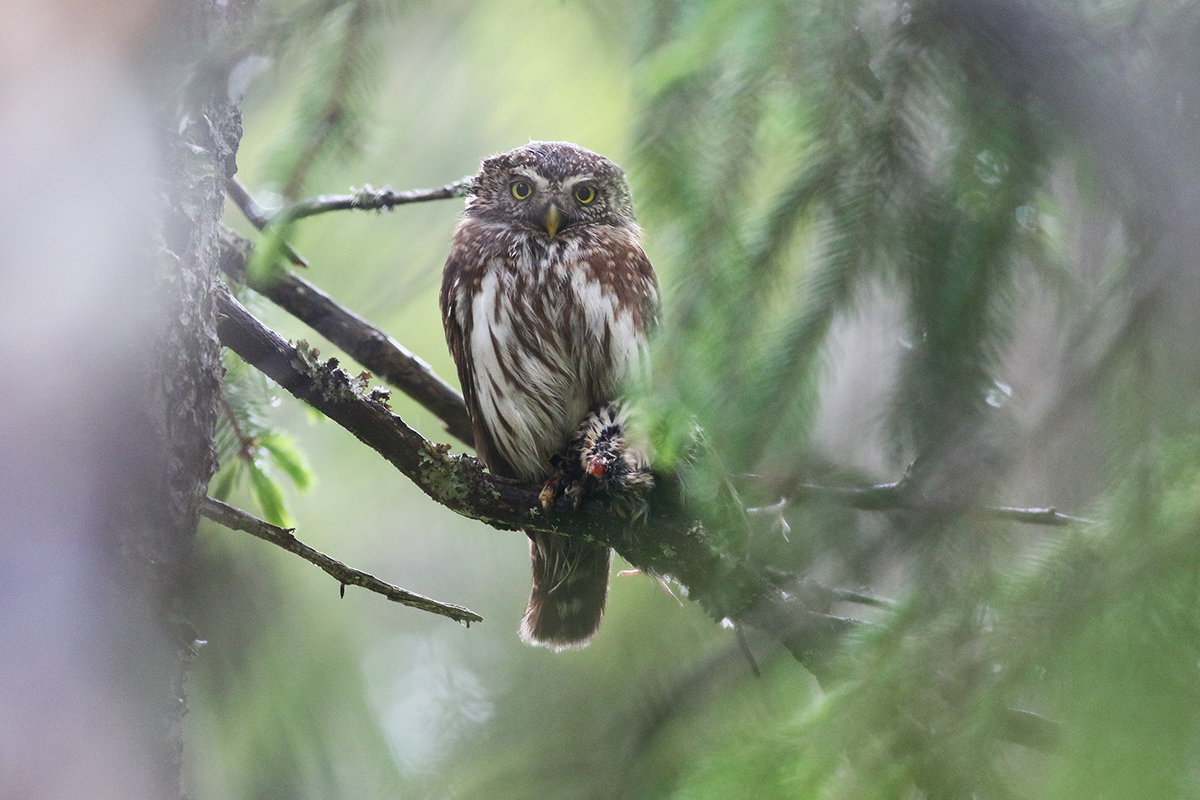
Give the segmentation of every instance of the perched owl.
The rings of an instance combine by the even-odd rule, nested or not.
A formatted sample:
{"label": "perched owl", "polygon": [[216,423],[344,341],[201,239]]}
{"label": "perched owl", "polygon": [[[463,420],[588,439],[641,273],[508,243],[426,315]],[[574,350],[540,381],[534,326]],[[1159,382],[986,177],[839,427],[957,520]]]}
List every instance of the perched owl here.
{"label": "perched owl", "polygon": [[[647,368],[647,335],[657,319],[659,303],[656,275],[640,244],[641,232],[634,219],[629,187],[622,170],[607,158],[566,142],[532,142],[484,161],[471,190],[446,263],[440,298],[444,327],[472,422],[477,454],[493,473],[529,482],[553,481],[567,444],[619,394],[626,378]],[[533,586],[520,634],[526,642],[558,650],[586,645],[599,625],[606,598],[611,553],[609,548],[552,535],[530,534]],[[593,476],[604,475],[607,461],[583,464]],[[644,471],[639,459],[631,456],[622,460]]]}

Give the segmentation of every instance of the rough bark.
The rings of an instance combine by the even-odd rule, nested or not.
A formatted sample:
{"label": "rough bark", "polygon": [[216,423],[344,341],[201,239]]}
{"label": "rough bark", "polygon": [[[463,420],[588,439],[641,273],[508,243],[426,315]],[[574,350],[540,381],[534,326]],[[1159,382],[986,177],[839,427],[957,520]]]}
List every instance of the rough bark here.
{"label": "rough bark", "polygon": [[0,718],[0,797],[163,799],[181,796],[183,677],[194,636],[177,621],[176,591],[213,463],[214,400],[221,367],[211,299],[224,187],[240,132],[237,113],[228,100],[224,80],[195,80],[194,64],[244,3],[174,3],[164,0],[87,4],[51,0],[0,5],[0,29],[18,33],[0,58],[0,237],[0,451]]}
{"label": "rough bark", "polygon": [[236,150],[242,134],[240,111],[229,93],[224,41],[245,13],[250,3],[233,0],[227,3],[202,4],[184,3],[175,8],[166,74],[179,80],[160,86],[155,122],[161,137],[163,163],[151,280],[154,305],[159,312],[145,363],[145,408],[152,442],[140,467],[151,467],[142,486],[153,487],[136,495],[142,507],[132,508],[123,531],[123,564],[134,578],[120,587],[126,598],[139,600],[154,610],[164,638],[162,676],[146,689],[162,694],[172,781],[179,788],[182,765],[182,726],[186,705],[183,684],[195,637],[178,606],[180,581],[210,479],[218,467],[213,443],[222,368],[220,345],[216,333],[213,294],[218,267],[225,186],[236,170]]}

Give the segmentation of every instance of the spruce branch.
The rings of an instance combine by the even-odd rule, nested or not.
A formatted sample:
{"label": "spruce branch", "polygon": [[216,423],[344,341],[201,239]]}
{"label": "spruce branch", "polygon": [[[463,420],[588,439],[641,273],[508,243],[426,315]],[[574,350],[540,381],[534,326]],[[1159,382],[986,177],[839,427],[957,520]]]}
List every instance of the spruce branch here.
{"label": "spruce branch", "polygon": [[[271,222],[272,214],[256,202],[245,185],[234,176],[227,183],[226,194],[234,202],[247,220],[261,233]],[[309,266],[307,260],[302,256],[286,241],[281,241],[279,245],[281,251],[293,265],[303,267]]]}
{"label": "spruce branch", "polygon": [[[403,347],[384,331],[343,306],[321,290],[292,271],[276,269],[269,280],[249,282],[251,287],[311,327],[352,357],[367,370],[406,394],[441,420],[450,434],[464,443],[474,443],[470,422],[462,395],[433,371],[427,363]],[[250,241],[226,227],[222,229],[220,267],[227,275],[238,281],[248,281],[247,267],[253,247]]]}
{"label": "spruce branch", "polygon": [[[362,99],[356,83],[370,73],[363,66],[368,57],[372,18],[371,8],[367,2],[350,2],[339,41],[335,45],[331,70],[317,86],[324,89],[323,95],[305,121],[306,129],[291,165],[291,170],[282,190],[284,197],[290,200],[299,194],[310,171],[319,157],[339,145],[345,145],[357,128],[358,108]],[[290,218],[282,217],[285,226]]]}
{"label": "spruce branch", "polygon": [[[412,398],[442,421],[448,433],[467,445],[474,443],[470,422],[461,394],[433,371],[427,363],[401,345],[384,331],[343,306],[316,286],[290,270],[277,270],[270,281],[248,283],[251,287],[331,341],[373,374]],[[834,501],[854,509],[877,511],[903,510],[913,507],[906,491],[906,479],[864,487],[843,487],[801,483],[790,488],[793,500],[819,498]],[[1064,514],[1052,508],[1024,508],[988,506],[980,510],[986,515],[1027,524],[1058,526],[1090,522],[1084,518]],[[248,281],[247,267],[253,248],[251,241],[225,226],[221,232],[221,269],[235,281]],[[780,501],[780,514],[787,505],[787,499]],[[750,511],[774,511],[775,506]]]}
{"label": "spruce branch", "polygon": [[277,218],[292,221],[328,212],[347,210],[360,210],[389,211],[400,205],[463,197],[468,193],[474,178],[469,175],[439,187],[398,191],[389,186],[378,188],[367,185],[348,194],[323,194],[297,201],[277,212],[269,212],[256,203],[247,187],[235,177],[228,182],[227,193],[250,223],[261,232]]}
{"label": "spruce branch", "polygon": [[466,176],[461,179],[436,188],[398,191],[388,186],[378,189],[367,185],[346,195],[320,195],[295,202],[281,212],[291,221],[327,212],[345,210],[391,210],[397,206],[419,202],[464,197],[473,183],[473,176]]}
{"label": "spruce branch", "polygon": [[[540,508],[539,485],[523,484],[487,473],[475,457],[449,453],[449,446],[429,442],[390,410],[383,390],[368,391],[364,380],[352,378],[332,359],[321,362],[307,345],[293,346],[254,318],[223,286],[217,293],[218,331],[222,343],[301,400],[325,414],[387,460],[434,501],[463,516],[476,519],[498,530],[521,530],[585,538],[612,546],[633,566],[655,576],[671,576],[715,619],[727,619],[766,631],[784,644],[800,662],[821,679],[827,658],[844,633],[863,624],[831,612],[840,601],[888,608],[888,602],[865,594],[826,587],[814,581],[779,572],[724,551],[711,535],[706,523],[684,502],[677,482],[663,475],[648,498],[649,512],[643,524],[633,525],[602,500],[591,499],[575,510],[569,498],[560,496],[549,512]],[[907,509],[903,481],[858,489],[804,485],[801,495],[823,494],[855,508],[875,510]],[[1053,509],[1000,509],[1013,519],[1065,525]]]}
{"label": "spruce branch", "polygon": [[348,585],[358,586],[381,595],[393,602],[446,617],[469,626],[470,622],[481,622],[484,618],[466,608],[457,605],[439,602],[388,583],[370,574],[351,567],[299,541],[294,535],[294,529],[280,527],[261,520],[240,509],[211,497],[205,497],[201,502],[200,513],[207,518],[229,529],[243,531],[299,556],[320,568],[339,582],[343,588]]}
{"label": "spruce branch", "polygon": [[238,458],[242,460],[251,460],[254,443],[253,438],[249,436],[243,431],[236,412],[222,386],[222,390],[217,393],[217,402],[223,416],[228,423],[237,445],[238,451]]}
{"label": "spruce branch", "polygon": [[650,510],[643,525],[633,526],[603,502],[588,502],[576,510],[568,497],[559,497],[552,509],[544,512],[539,503],[540,486],[523,484],[490,474],[471,456],[451,454],[448,446],[429,443],[391,411],[379,390],[370,392],[337,366],[336,358],[320,363],[310,348],[293,346],[257,321],[223,286],[216,293],[220,341],[299,399],[316,408],[381,455],[436,502],[457,513],[501,530],[521,530],[588,538],[614,547],[629,563],[653,575],[669,575],[687,589],[690,597],[717,619],[728,618],[766,630],[784,643],[807,668],[819,674],[823,658],[844,632],[860,623],[828,613],[838,596],[807,581],[800,591],[763,569],[722,552],[711,539],[704,523],[683,506],[677,487],[663,480],[650,496]]}
{"label": "spruce branch", "polygon": [[[811,484],[798,484],[792,488],[798,498],[819,498],[833,501],[850,508],[869,511],[894,511],[912,509],[920,506],[920,501],[912,498],[907,476],[898,481],[862,487],[845,487]],[[1082,517],[1065,514],[1054,508],[1023,508],[987,505],[977,509],[976,513],[984,516],[1027,524],[1061,527],[1077,524],[1094,524],[1093,520]]]}

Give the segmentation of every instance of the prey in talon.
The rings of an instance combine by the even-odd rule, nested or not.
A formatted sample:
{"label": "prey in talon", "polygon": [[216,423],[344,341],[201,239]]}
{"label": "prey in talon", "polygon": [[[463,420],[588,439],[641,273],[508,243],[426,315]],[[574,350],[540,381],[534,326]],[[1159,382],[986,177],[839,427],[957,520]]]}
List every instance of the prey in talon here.
{"label": "prey in talon", "polygon": [[630,441],[628,419],[619,403],[605,403],[589,413],[569,440],[563,452],[552,459],[556,472],[544,485],[539,496],[543,509],[549,510],[560,495],[570,498],[572,508],[578,508],[584,496],[598,491],[623,515],[636,521],[645,517],[647,510],[645,496],[654,485],[645,448]]}

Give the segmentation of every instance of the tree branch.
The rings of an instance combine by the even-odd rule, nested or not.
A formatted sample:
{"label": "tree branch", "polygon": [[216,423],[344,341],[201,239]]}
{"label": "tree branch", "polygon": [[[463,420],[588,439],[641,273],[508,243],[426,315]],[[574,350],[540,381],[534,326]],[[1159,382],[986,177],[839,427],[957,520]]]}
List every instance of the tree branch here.
{"label": "tree branch", "polygon": [[[243,215],[258,231],[263,231],[270,222],[272,215],[263,208],[255,201],[247,188],[235,177],[227,181],[226,194],[236,204]],[[294,265],[307,268],[308,264],[306,259],[296,252],[288,242],[280,242],[281,251]]]}
{"label": "tree branch", "polygon": [[1053,508],[1019,508],[995,506],[985,506],[982,513],[997,518],[1031,524],[1057,526],[1061,527],[1076,524],[1095,524],[1095,520],[1064,514]]}
{"label": "tree branch", "polygon": [[292,221],[322,213],[341,210],[390,210],[399,205],[460,197],[467,194],[473,182],[473,176],[466,176],[461,179],[437,188],[397,191],[388,186],[376,189],[368,185],[347,195],[321,195],[298,201],[280,212],[280,216]]}
{"label": "tree branch", "polygon": [[[863,623],[830,613],[838,601],[887,606],[884,600],[825,587],[811,580],[777,572],[725,551],[712,538],[706,524],[684,502],[676,480],[661,475],[647,500],[650,509],[644,523],[635,526],[598,498],[590,498],[576,511],[567,497],[560,497],[553,508],[544,512],[538,501],[540,486],[519,483],[487,473],[474,457],[449,453],[449,446],[431,444],[389,409],[383,390],[368,391],[330,359],[321,363],[306,345],[294,347],[256,320],[223,286],[216,294],[221,342],[298,398],[325,414],[386,459],[434,501],[459,514],[501,530],[520,530],[582,537],[612,546],[632,565],[653,575],[670,576],[686,588],[689,597],[716,619],[728,618],[775,635],[819,680],[826,676],[825,660],[845,632]],[[802,494],[826,494],[857,508],[880,510],[907,508],[901,482],[859,489],[804,486]],[[1014,518],[1058,519],[1057,511],[1036,509]],[[1023,510],[1001,509],[1005,515]]]}
{"label": "tree branch", "polygon": [[[290,270],[274,270],[272,279],[266,282],[249,282],[250,286],[320,333],[372,373],[409,396],[441,420],[450,434],[464,443],[473,444],[470,421],[461,394],[432,370],[427,363],[403,347],[385,332],[341,305],[318,288]],[[222,227],[220,268],[234,280],[248,281],[247,266],[254,244],[227,227]]]}
{"label": "tree branch", "polygon": [[368,185],[347,195],[320,195],[298,201],[273,214],[269,213],[255,202],[246,186],[235,177],[228,182],[227,191],[247,219],[261,232],[275,219],[292,221],[327,212],[345,210],[390,210],[400,205],[461,197],[467,194],[473,182],[473,176],[467,176],[437,188],[396,191],[389,186],[377,189]]}
{"label": "tree branch", "polygon": [[383,456],[434,500],[463,515],[486,522],[502,529],[514,529],[537,524],[537,487],[523,485],[487,474],[473,457],[450,454],[448,445],[433,445],[391,412],[382,393],[376,391],[364,396],[347,373],[339,368],[336,358],[319,363],[307,346],[295,347],[261,324],[224,287],[217,292],[219,336],[224,344],[298,398],[325,414]]}
{"label": "tree branch", "polygon": [[[896,511],[918,508],[921,504],[911,499],[907,477],[895,482],[863,487],[843,487],[809,484],[798,484],[792,487],[793,494],[801,498],[819,498],[833,501],[850,508],[873,511]],[[1002,506],[983,506],[974,512],[985,516],[1028,524],[1062,527],[1074,524],[1093,524],[1094,520],[1065,514],[1053,508],[1021,508]]]}
{"label": "tree branch", "polygon": [[[370,372],[411,397],[441,420],[449,434],[469,445],[473,445],[473,435],[462,395],[439,376],[426,363],[373,324],[348,309],[294,272],[280,269],[269,282],[248,282],[253,288],[330,340]],[[353,209],[389,209],[400,204],[462,196],[470,188],[471,176],[441,187],[404,191],[364,189],[351,195],[324,195],[302,201],[293,206],[305,209],[300,217],[327,211]],[[792,492],[796,499],[816,497],[833,500],[852,509],[880,511],[912,509],[905,478],[899,481],[864,487],[842,487],[808,484],[793,485]],[[225,226],[222,230],[221,270],[235,280],[248,283],[247,267],[254,244]],[[980,510],[986,515],[1027,524],[1058,526],[1090,522],[1086,519],[1063,514],[1052,508],[1034,509],[987,506]],[[250,222],[261,230],[272,220],[252,199],[245,187],[235,178],[229,182],[229,193]],[[297,254],[298,263],[308,264]]]}
{"label": "tree branch", "polygon": [[649,497],[650,511],[644,524],[635,527],[602,502],[589,501],[575,511],[570,500],[561,496],[550,511],[542,511],[538,499],[541,486],[522,484],[486,473],[474,457],[451,454],[448,446],[429,443],[389,409],[380,391],[364,393],[333,359],[319,363],[307,347],[294,347],[261,324],[223,287],[216,294],[219,315],[218,332],[223,343],[298,398],[325,414],[381,455],[435,501],[460,515],[479,520],[497,529],[581,536],[612,546],[634,566],[656,575],[669,575],[687,589],[690,597],[717,619],[728,617],[765,630],[778,638],[815,674],[837,638],[857,621],[830,615],[829,608],[841,597],[808,581],[795,590],[789,577],[769,579],[767,571],[724,553],[711,541],[704,524],[683,506],[677,486],[663,479]]}
{"label": "tree branch", "polygon": [[382,595],[391,601],[449,618],[466,625],[484,620],[481,616],[461,606],[439,602],[385,582],[368,573],[352,568],[299,541],[293,534],[293,529],[285,529],[263,521],[235,507],[207,496],[201,501],[200,514],[230,529],[244,531],[297,555],[322,569],[345,586],[354,585]]}

